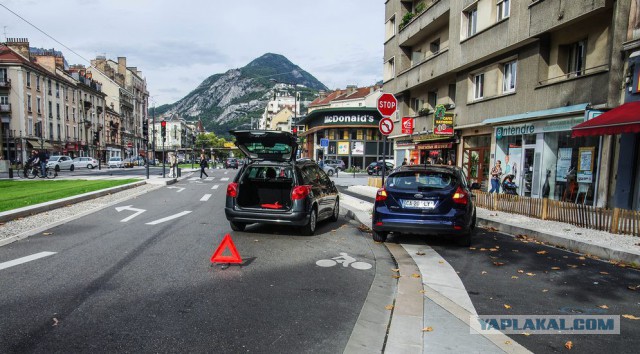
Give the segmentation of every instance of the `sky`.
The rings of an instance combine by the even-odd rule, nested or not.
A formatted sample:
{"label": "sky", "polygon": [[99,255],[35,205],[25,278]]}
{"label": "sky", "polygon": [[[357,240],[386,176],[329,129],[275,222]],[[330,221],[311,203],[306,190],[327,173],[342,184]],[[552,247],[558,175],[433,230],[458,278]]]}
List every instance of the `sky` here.
{"label": "sky", "polygon": [[61,50],[68,63],[90,65],[89,61],[99,55],[115,60],[119,57],[127,57],[127,66],[138,68],[146,79],[150,97],[150,106],[172,103],[185,96],[209,76],[244,66],[267,52],[280,54],[314,76],[330,89],[344,88],[348,85],[368,86],[382,80],[384,27],[384,2],[372,0],[247,0],[241,1],[221,0],[0,0],[0,35],[2,43],[8,38],[28,38],[31,47]]}

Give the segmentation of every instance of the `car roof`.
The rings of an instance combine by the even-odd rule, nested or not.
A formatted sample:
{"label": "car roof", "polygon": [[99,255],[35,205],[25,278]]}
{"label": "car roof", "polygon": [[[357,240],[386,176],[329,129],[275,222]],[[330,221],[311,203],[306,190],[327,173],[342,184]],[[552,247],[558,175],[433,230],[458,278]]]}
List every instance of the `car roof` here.
{"label": "car roof", "polygon": [[406,165],[398,167],[394,171],[394,173],[400,172],[411,171],[422,171],[443,172],[454,173],[461,172],[460,168],[456,166],[442,165],[428,165],[421,164],[423,165]]}

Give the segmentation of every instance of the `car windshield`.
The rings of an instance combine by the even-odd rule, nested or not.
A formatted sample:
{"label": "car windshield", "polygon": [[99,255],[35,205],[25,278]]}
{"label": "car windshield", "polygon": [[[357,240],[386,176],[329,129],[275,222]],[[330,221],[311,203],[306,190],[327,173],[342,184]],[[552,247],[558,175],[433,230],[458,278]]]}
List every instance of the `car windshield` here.
{"label": "car windshield", "polygon": [[457,182],[456,177],[450,173],[445,172],[427,171],[406,171],[390,175],[387,181],[387,186],[391,188],[403,190],[417,190],[440,189],[445,189],[454,186]]}

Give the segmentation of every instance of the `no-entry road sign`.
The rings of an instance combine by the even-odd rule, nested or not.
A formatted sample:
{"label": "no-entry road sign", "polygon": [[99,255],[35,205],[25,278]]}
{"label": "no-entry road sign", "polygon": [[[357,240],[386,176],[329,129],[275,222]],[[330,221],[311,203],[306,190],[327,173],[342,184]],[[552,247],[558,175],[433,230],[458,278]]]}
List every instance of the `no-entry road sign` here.
{"label": "no-entry road sign", "polygon": [[380,113],[383,117],[387,117],[392,115],[396,112],[397,108],[397,100],[394,95],[388,93],[384,93],[378,98],[377,103],[377,108]]}
{"label": "no-entry road sign", "polygon": [[380,120],[379,125],[379,129],[381,133],[381,134],[385,135],[385,136],[390,134],[393,130],[394,128],[394,124],[392,120],[388,117],[385,117]]}

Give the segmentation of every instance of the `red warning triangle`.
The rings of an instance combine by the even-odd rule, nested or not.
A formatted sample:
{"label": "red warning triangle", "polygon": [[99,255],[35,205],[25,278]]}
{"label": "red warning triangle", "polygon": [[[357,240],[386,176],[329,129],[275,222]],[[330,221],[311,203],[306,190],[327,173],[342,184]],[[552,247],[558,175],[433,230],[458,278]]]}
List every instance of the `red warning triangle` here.
{"label": "red warning triangle", "polygon": [[[229,234],[226,234],[221,243],[214,253],[211,258],[211,263],[227,263],[238,264],[243,262]],[[231,253],[231,256],[224,256],[223,253],[228,248]]]}

